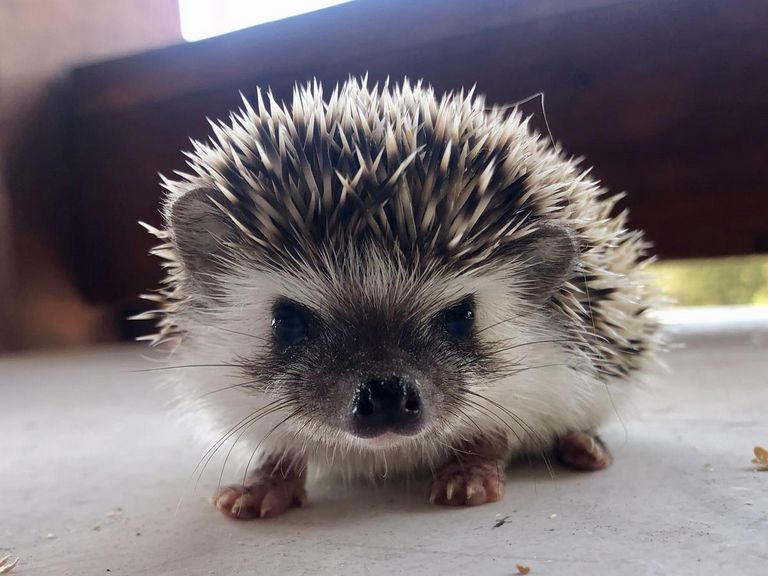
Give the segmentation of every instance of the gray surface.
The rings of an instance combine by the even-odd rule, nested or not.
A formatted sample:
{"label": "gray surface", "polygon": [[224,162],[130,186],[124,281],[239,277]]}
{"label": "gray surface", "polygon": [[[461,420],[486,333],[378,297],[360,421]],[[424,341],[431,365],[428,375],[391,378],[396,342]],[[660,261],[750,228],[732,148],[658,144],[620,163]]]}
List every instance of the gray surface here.
{"label": "gray surface", "polygon": [[[712,574],[749,575],[768,574],[768,472],[756,472],[750,462],[753,445],[768,445],[768,337],[752,324],[749,335],[732,330],[726,335],[690,336],[691,346],[667,355],[672,373],[656,377],[657,394],[638,398],[633,409],[622,410],[627,433],[617,421],[606,427],[605,437],[617,458],[613,467],[602,473],[576,474],[557,468],[552,479],[542,465],[522,464],[511,471],[505,501],[466,510],[428,507],[423,485],[390,490],[312,486],[309,506],[273,520],[240,523],[223,518],[206,500],[216,485],[221,461],[215,461],[194,493],[189,486],[193,469],[202,451],[165,413],[166,394],[153,388],[152,375],[127,372],[145,365],[136,346],[71,354],[29,356],[0,360],[0,550],[21,558],[14,573],[56,575],[112,574],[386,574],[408,573],[512,575],[517,562],[531,567],[530,575]],[[508,523],[494,529],[497,518],[509,515]]]}

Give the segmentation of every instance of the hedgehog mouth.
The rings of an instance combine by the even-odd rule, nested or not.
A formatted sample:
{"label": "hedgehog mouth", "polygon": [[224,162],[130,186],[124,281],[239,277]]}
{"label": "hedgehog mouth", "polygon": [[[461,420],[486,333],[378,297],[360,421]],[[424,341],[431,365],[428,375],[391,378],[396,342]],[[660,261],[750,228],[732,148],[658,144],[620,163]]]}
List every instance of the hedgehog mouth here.
{"label": "hedgehog mouth", "polygon": [[364,450],[372,452],[382,452],[400,449],[404,447],[420,441],[424,433],[423,431],[413,435],[404,435],[389,431],[370,437],[361,437],[348,431],[348,435],[355,445]]}
{"label": "hedgehog mouth", "polygon": [[365,438],[357,437],[358,439],[362,439],[366,445],[374,449],[394,447],[403,443],[408,437],[388,431],[373,437]]}

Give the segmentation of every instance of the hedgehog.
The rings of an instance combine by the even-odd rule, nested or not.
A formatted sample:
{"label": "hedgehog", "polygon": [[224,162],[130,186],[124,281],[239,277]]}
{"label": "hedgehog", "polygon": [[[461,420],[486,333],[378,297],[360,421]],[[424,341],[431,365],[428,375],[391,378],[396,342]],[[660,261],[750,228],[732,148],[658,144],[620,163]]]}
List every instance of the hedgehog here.
{"label": "hedgehog", "polygon": [[439,95],[423,81],[369,86],[367,79],[350,78],[326,97],[318,81],[296,86],[288,104],[260,91],[225,122],[211,122],[213,135],[186,154],[190,173],[176,172],[177,180],[162,177],[164,228],[146,227],[163,242],[152,252],[163,259],[167,278],[149,298],[160,305],[140,318],[155,318],[158,329],[149,339],[155,344],[172,341],[171,382],[181,411],[201,436],[214,441],[203,460],[229,445],[227,458],[239,464],[236,483],[218,489],[213,501],[224,514],[243,519],[274,517],[305,501],[307,477],[322,476],[345,479],[423,478],[430,504],[477,505],[502,499],[509,462],[523,454],[552,454],[572,469],[599,470],[611,464],[611,454],[596,432],[622,398],[637,387],[660,342],[653,312],[656,297],[645,279],[650,249],[641,232],[628,228],[626,212],[615,208],[622,195],[608,193],[575,159],[535,130],[517,107],[491,107],[473,88]]}

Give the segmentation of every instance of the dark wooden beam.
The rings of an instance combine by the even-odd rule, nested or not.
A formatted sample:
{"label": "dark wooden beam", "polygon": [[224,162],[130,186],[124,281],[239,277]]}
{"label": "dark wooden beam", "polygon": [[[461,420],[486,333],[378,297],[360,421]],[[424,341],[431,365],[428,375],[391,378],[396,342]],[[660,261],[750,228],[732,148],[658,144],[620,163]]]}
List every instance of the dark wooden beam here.
{"label": "dark wooden beam", "polygon": [[[145,256],[153,241],[136,226],[136,219],[159,223],[158,205],[161,194],[156,173],[185,168],[180,149],[189,149],[188,137],[204,138],[210,133],[205,117],[225,117],[240,104],[238,91],[252,96],[256,86],[271,86],[278,98],[288,98],[293,84],[317,78],[330,85],[366,71],[372,81],[422,77],[442,92],[476,84],[492,103],[514,102],[543,89],[552,133],[574,155],[585,155],[600,179],[614,190],[627,190],[633,225],[645,228],[663,257],[715,256],[768,251],[768,113],[768,44],[765,40],[768,3],[739,0],[670,0],[541,2],[536,0],[360,1],[207,40],[77,69],[72,74],[74,147],[72,157],[77,192],[73,207],[79,244],[73,260],[83,292],[94,300],[121,300],[157,283],[158,263]],[[525,106],[543,130],[536,101]]]}

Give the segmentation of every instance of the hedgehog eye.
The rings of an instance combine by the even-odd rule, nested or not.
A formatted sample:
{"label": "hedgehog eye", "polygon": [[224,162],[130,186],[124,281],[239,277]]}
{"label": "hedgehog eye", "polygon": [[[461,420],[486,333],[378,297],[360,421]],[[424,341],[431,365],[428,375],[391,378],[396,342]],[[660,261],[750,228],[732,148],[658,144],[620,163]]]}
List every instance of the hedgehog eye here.
{"label": "hedgehog eye", "polygon": [[276,305],[273,313],[272,326],[272,332],[279,344],[286,346],[294,346],[305,340],[308,334],[309,316],[309,312],[299,305],[292,303],[281,303]]}
{"label": "hedgehog eye", "polygon": [[475,320],[474,305],[474,301],[470,298],[468,298],[442,311],[440,315],[443,326],[448,335],[453,338],[460,339],[465,339],[472,335]]}

